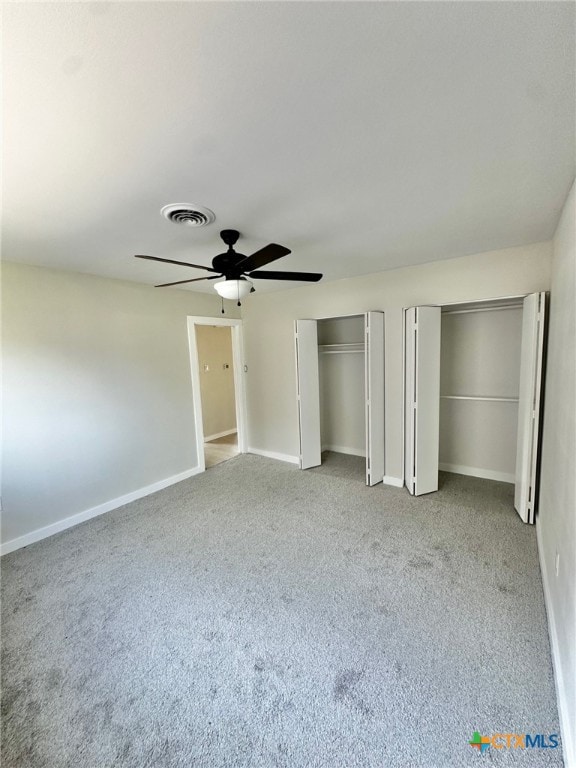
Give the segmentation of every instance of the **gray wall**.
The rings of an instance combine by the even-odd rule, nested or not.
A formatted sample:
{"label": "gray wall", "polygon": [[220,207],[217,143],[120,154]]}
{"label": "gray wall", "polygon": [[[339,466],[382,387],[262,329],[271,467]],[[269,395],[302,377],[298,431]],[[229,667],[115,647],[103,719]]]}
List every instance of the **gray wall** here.
{"label": "gray wall", "polygon": [[[552,281],[543,434],[540,500],[537,522],[542,570],[547,594],[547,605],[564,728],[563,733],[566,765],[576,766],[576,469],[576,316],[576,193],[573,187],[566,203],[553,243]],[[558,571],[556,576],[556,552],[559,556]]]}
{"label": "gray wall", "polygon": [[551,244],[545,243],[454,259],[434,262],[428,264],[274,293],[252,295],[244,302],[243,315],[246,360],[248,364],[247,401],[250,447],[293,457],[298,455],[299,445],[295,376],[294,319],[336,316],[374,310],[385,310],[386,346],[385,397],[386,401],[386,476],[398,479],[402,477],[403,384],[402,309],[411,305],[465,301],[534,292],[549,289]]}
{"label": "gray wall", "polygon": [[215,295],[168,289],[163,290],[115,280],[7,263],[3,265],[3,491],[2,538],[5,542],[197,466],[187,326],[187,315],[219,315],[220,299]]}

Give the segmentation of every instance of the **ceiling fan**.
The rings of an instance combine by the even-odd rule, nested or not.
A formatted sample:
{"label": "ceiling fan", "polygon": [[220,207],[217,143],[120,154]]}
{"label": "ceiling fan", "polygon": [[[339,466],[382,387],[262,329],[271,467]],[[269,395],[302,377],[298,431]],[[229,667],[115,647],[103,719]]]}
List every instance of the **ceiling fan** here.
{"label": "ceiling fan", "polygon": [[210,276],[160,284],[154,287],[165,287],[206,280],[213,280],[224,277],[222,281],[214,284],[214,288],[222,298],[236,299],[240,307],[240,299],[254,291],[252,279],[317,282],[324,276],[320,273],[298,272],[264,271],[259,268],[290,254],[290,250],[278,244],[269,244],[248,257],[234,250],[234,246],[241,235],[237,230],[222,230],[219,235],[228,247],[226,252],[219,254],[213,258],[211,267],[146,255],[137,255],[135,257],[195,268],[214,273]]}

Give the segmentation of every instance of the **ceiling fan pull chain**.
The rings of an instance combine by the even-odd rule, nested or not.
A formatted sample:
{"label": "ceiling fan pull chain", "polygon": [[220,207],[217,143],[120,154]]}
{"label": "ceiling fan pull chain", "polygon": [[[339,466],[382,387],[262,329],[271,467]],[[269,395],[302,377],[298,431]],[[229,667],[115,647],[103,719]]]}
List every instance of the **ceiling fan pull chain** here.
{"label": "ceiling fan pull chain", "polygon": [[224,314],[225,314],[223,299],[223,297],[221,297],[221,306],[222,304],[221,313]]}

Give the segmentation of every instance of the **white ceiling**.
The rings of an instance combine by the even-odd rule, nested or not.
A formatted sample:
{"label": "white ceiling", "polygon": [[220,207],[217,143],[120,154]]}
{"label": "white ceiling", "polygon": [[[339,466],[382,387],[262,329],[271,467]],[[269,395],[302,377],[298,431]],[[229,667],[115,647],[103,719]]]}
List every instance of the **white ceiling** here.
{"label": "white ceiling", "polygon": [[[237,248],[246,255],[273,240],[294,251],[269,269],[323,271],[327,280],[550,239],[575,170],[574,4],[565,2],[274,2],[98,3],[9,3],[4,6],[4,151],[3,259],[150,283],[202,276],[194,270],[133,259],[135,252],[208,264],[221,247],[221,228],[238,228],[243,236]],[[216,212],[217,222],[201,230],[168,224],[158,213],[163,205],[178,202],[201,203]],[[259,282],[259,291],[291,285]]]}

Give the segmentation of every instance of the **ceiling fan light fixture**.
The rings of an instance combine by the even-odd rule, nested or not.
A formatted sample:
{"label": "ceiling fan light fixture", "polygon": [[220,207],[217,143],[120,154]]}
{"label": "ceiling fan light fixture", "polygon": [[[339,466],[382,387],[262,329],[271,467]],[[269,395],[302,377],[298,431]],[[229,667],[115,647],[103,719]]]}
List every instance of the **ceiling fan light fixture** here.
{"label": "ceiling fan light fixture", "polygon": [[251,291],[253,287],[252,282],[243,278],[242,279],[232,280],[226,280],[215,283],[214,287],[217,293],[223,298],[232,300],[245,298]]}

